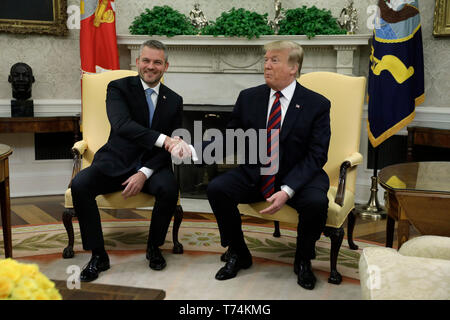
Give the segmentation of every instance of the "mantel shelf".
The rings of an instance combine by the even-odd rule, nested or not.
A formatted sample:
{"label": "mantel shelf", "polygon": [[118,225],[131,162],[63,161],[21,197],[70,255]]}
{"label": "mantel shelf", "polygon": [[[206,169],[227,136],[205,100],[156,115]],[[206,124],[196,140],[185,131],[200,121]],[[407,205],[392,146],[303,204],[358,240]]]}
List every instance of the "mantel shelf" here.
{"label": "mantel shelf", "polygon": [[[249,39],[241,37],[210,36],[206,35],[193,36],[183,35],[171,37],[162,36],[150,36],[154,39],[159,40],[169,46],[179,45],[183,46],[187,45],[194,46],[261,46],[269,42],[277,40],[285,40],[294,41],[303,46],[361,46],[368,45],[368,41],[373,36],[370,34],[357,34],[353,35],[318,35],[310,39],[303,35],[272,35],[260,36],[259,38]],[[145,35],[118,35],[117,40],[119,45],[139,45],[150,37]]]}

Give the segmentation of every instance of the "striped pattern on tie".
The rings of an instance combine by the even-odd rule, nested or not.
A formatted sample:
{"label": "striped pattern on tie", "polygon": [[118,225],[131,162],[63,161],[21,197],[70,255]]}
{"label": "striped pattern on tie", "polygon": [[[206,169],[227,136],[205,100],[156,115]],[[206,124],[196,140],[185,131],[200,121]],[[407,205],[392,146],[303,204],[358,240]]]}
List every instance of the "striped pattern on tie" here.
{"label": "striped pattern on tie", "polygon": [[[281,126],[281,108],[280,99],[283,95],[279,90],[275,94],[276,98],[271,108],[267,125],[267,155],[270,160],[266,167],[270,167],[270,164],[278,157],[279,139],[279,134]],[[269,175],[262,175],[261,187],[261,191],[264,197],[265,198],[269,198],[274,192],[275,175]]]}

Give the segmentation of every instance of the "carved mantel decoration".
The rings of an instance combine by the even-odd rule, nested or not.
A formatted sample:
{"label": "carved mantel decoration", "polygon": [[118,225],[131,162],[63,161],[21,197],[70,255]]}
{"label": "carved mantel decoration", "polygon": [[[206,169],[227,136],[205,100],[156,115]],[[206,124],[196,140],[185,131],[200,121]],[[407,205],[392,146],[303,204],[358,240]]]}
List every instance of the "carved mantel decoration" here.
{"label": "carved mantel decoration", "polygon": [[[353,74],[353,69],[357,64],[358,57],[355,53],[361,46],[367,46],[371,35],[367,34],[360,34],[356,35],[319,35],[310,40],[305,36],[262,36],[257,39],[236,38],[207,36],[197,36],[151,37],[163,42],[168,46],[170,58],[170,67],[168,72],[211,73],[263,73],[263,45],[269,42],[277,40],[288,40],[298,42],[305,49],[305,60],[302,68],[303,73],[322,70],[331,71],[349,75]],[[146,40],[149,36],[123,35],[118,35],[118,44],[127,46],[131,52],[130,59],[130,68],[135,70],[135,60],[138,54],[140,44]],[[307,54],[311,51],[315,52],[311,54]]]}
{"label": "carved mantel decoration", "polygon": [[[250,40],[246,38],[217,36],[182,36],[166,37],[156,36],[150,38],[162,41],[168,48],[170,66],[165,75],[165,79],[170,87],[182,96],[185,104],[200,105],[230,106],[234,104],[240,91],[246,88],[264,83],[263,73],[264,59],[263,47],[266,43],[277,40],[288,40],[297,42],[303,47],[305,54],[301,72],[306,73],[314,71],[328,71],[351,75],[360,75],[359,67],[360,47],[368,46],[371,35],[357,35],[320,35],[310,39],[305,36],[277,35],[263,36]],[[118,45],[128,47],[130,57],[129,69],[136,70],[135,62],[139,52],[139,46],[150,36],[118,35]]]}

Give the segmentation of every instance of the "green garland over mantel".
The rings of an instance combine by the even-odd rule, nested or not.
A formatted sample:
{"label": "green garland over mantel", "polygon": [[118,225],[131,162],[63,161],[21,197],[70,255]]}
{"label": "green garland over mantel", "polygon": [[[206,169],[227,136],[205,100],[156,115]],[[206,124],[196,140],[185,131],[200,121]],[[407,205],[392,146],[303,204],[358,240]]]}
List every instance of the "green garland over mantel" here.
{"label": "green garland over mantel", "polygon": [[[273,31],[268,25],[267,14],[261,14],[241,8],[237,9],[233,8],[227,12],[223,12],[215,21],[210,21],[209,24],[200,30],[195,29],[191,24],[188,17],[176,10],[166,5],[167,6],[154,6],[151,10],[147,8],[145,11],[135,18],[129,28],[130,33],[134,35],[159,35],[171,37],[177,35],[193,35],[197,34],[206,35],[237,37],[258,38],[262,35],[272,35]],[[316,35],[344,34],[347,32],[340,28],[337,22],[336,18],[332,17],[330,10],[320,9],[314,6],[310,7],[302,6],[304,7],[293,9],[283,10],[285,17],[280,23],[279,35],[305,35],[310,38]]]}

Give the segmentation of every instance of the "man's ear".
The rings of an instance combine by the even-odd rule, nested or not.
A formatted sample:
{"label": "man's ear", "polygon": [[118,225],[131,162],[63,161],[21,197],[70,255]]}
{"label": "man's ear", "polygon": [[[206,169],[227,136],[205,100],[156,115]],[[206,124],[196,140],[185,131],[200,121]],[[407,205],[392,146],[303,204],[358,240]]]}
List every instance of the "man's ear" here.
{"label": "man's ear", "polygon": [[35,78],[32,74],[31,79],[32,83],[36,82],[35,81]]}
{"label": "man's ear", "polygon": [[10,74],[8,77],[8,82],[11,83],[12,83],[12,78]]}
{"label": "man's ear", "polygon": [[299,65],[296,63],[292,65],[291,70],[291,75],[292,75],[296,78],[297,73],[299,68]]}

